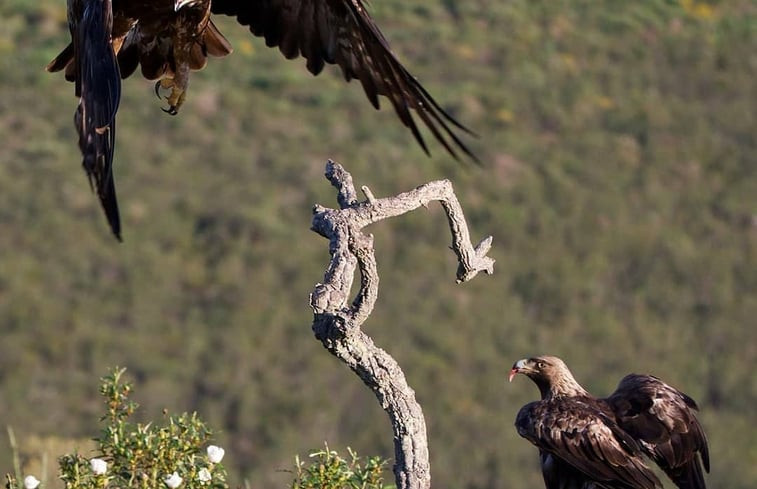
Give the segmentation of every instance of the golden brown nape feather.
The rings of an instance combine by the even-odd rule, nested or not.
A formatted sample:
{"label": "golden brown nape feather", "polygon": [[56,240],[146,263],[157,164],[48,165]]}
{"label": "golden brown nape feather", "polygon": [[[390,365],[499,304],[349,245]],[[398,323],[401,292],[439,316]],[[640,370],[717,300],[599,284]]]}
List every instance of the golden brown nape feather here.
{"label": "golden brown nape feather", "polygon": [[561,396],[589,396],[588,392],[577,382],[565,363],[559,357],[544,355],[518,360],[511,369],[509,377],[510,381],[519,373],[528,376],[539,388],[543,399]]}

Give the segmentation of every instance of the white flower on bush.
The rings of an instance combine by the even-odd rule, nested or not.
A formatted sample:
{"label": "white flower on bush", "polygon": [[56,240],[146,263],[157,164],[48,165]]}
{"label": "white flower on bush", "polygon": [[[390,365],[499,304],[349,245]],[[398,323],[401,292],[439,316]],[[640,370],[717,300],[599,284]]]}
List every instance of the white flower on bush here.
{"label": "white flower on bush", "polygon": [[27,489],[35,489],[40,485],[40,481],[34,476],[33,475],[29,475],[25,477],[24,482],[24,488]]}
{"label": "white flower on bush", "polygon": [[92,458],[90,461],[91,471],[96,475],[102,475],[106,473],[107,469],[107,464],[105,460],[98,458]]}
{"label": "white flower on bush", "polygon": [[207,468],[203,468],[199,471],[198,476],[198,480],[202,483],[206,483],[211,481],[212,477],[210,472]]}
{"label": "white flower on bush", "polygon": [[165,484],[171,489],[175,489],[180,486],[183,480],[175,470],[171,475],[166,477],[164,480]]}
{"label": "white flower on bush", "polygon": [[215,464],[221,462],[224,456],[225,452],[223,448],[213,445],[207,446],[207,455],[210,462]]}

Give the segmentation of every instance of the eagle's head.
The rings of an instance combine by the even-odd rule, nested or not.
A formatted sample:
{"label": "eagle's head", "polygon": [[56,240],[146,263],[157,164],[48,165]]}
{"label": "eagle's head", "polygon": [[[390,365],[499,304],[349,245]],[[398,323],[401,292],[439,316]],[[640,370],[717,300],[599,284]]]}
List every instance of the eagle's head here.
{"label": "eagle's head", "polygon": [[513,378],[518,374],[522,374],[528,376],[539,387],[543,398],[559,395],[581,395],[587,393],[575,380],[572,374],[564,362],[560,358],[545,355],[522,359],[515,362],[509,373],[509,381],[512,382]]}
{"label": "eagle's head", "polygon": [[522,374],[534,380],[542,378],[546,379],[552,377],[555,371],[567,370],[567,367],[561,359],[553,356],[538,356],[519,360],[512,366],[509,375],[509,381],[512,382],[513,378],[518,374]]}
{"label": "eagle's head", "polygon": [[187,6],[192,6],[200,4],[204,0],[175,0],[175,2],[174,7],[176,12],[177,12],[181,9]]}

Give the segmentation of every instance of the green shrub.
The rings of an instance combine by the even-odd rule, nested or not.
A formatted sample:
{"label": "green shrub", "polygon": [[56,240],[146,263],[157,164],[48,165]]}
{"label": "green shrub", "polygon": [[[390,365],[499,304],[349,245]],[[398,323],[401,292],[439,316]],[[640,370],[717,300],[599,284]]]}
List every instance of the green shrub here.
{"label": "green shrub", "polygon": [[[163,426],[153,423],[134,423],[128,420],[139,406],[128,399],[133,387],[121,380],[125,369],[116,369],[102,379],[100,391],[105,400],[106,412],[101,419],[105,424],[99,437],[95,438],[98,454],[94,457],[86,457],[79,453],[65,454],[58,459],[60,475],[66,489],[94,489],[117,488],[154,489],[162,487],[188,489],[228,489],[225,467],[220,463],[223,456],[223,449],[209,444],[212,432],[196,414],[167,415]],[[21,481],[19,475],[7,477],[7,489],[30,489],[39,484],[36,479]]]}
{"label": "green shrub", "polygon": [[292,484],[292,489],[387,489],[395,487],[394,485],[384,485],[382,476],[388,462],[378,457],[368,457],[363,465],[357,453],[348,447],[350,461],[340,457],[336,451],[330,450],[327,443],[323,449],[310,454],[311,461],[309,464],[303,461],[297,456],[295,460],[295,478]]}
{"label": "green shrub", "polygon": [[[59,457],[59,476],[66,489],[228,489],[226,468],[220,463],[225,453],[222,448],[209,444],[213,433],[196,414],[166,415],[164,426],[151,422],[145,424],[128,421],[139,405],[129,399],[133,385],[122,380],[125,369],[116,368],[101,380],[100,392],[105,401],[106,412],[100,419],[104,424],[99,436],[93,439],[97,445],[95,457],[88,457],[76,452]],[[387,462],[379,457],[370,457],[364,460],[348,447],[349,460],[344,459],[326,445],[324,449],[310,453],[310,465],[296,456],[292,489],[389,489],[395,486],[383,484],[383,475]],[[30,474],[23,478],[18,457],[14,456],[14,475],[6,474],[6,489],[45,489],[45,485]],[[17,455],[13,432],[9,430],[12,448]]]}

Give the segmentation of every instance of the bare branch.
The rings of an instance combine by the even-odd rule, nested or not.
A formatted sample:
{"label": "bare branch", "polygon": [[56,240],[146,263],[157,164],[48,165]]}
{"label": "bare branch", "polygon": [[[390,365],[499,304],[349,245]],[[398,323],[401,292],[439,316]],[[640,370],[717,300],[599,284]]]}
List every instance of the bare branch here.
{"label": "bare branch", "polygon": [[[330,262],[322,283],[317,284],[310,297],[310,303],[314,313],[313,332],[330,352],[346,363],[374,393],[383,409],[388,413],[394,432],[395,456],[394,471],[398,489],[426,489],[430,487],[430,472],[425,423],[422,411],[398,364],[390,355],[380,348],[359,328],[371,313],[377,297],[379,280],[373,245],[373,236],[362,233],[362,228],[372,223],[408,212],[435,200],[440,200],[446,213],[452,234],[452,247],[458,258],[457,283],[470,280],[479,272],[493,273],[494,260],[486,255],[493,241],[489,236],[473,248],[462,211],[449,181],[445,180],[428,183],[394,197],[377,199],[367,186],[360,187],[367,200],[359,203],[351,175],[338,164],[330,160],[326,166],[326,177],[337,190],[337,200],[341,209],[331,209],[316,204],[311,228],[329,240]],[[360,291],[348,307],[348,298],[356,267],[361,271]]]}

